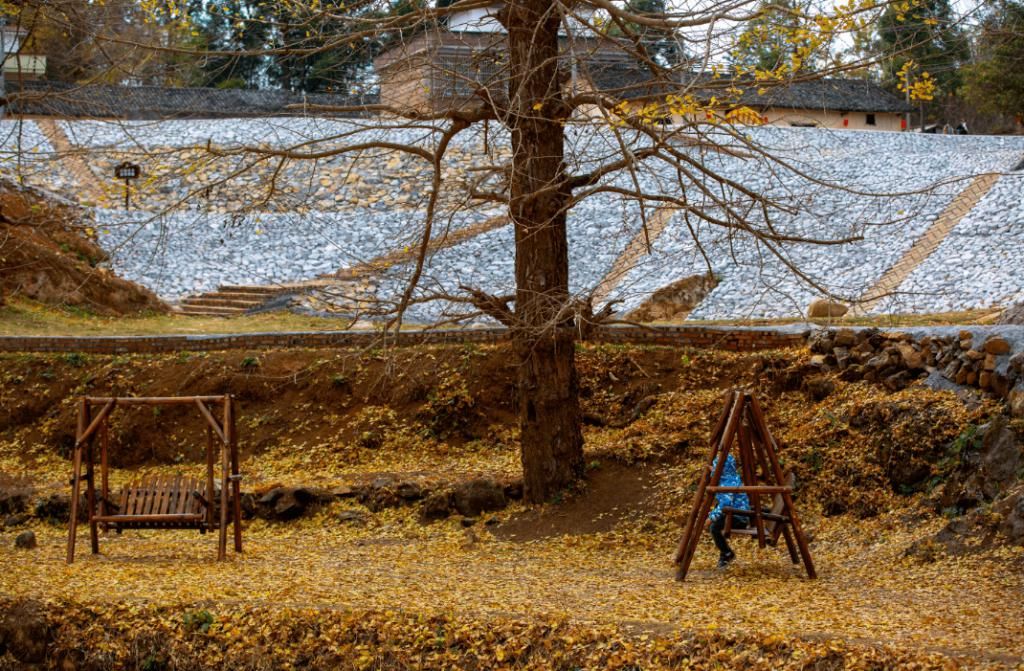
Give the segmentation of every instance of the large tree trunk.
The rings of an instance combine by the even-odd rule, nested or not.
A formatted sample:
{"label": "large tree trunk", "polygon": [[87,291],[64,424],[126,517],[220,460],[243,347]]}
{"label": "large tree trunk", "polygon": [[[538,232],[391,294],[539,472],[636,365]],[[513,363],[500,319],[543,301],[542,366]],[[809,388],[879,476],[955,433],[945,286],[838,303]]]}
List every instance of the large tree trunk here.
{"label": "large tree trunk", "polygon": [[549,0],[519,0],[507,3],[501,17],[508,31],[510,64],[509,111],[513,157],[510,185],[510,214],[515,226],[516,250],[516,287],[514,345],[519,364],[518,393],[525,498],[539,503],[577,480],[583,473],[583,444],[571,320],[563,316],[568,297],[568,258],[565,209],[570,196],[564,182],[562,119],[566,117],[558,79],[558,16]]}

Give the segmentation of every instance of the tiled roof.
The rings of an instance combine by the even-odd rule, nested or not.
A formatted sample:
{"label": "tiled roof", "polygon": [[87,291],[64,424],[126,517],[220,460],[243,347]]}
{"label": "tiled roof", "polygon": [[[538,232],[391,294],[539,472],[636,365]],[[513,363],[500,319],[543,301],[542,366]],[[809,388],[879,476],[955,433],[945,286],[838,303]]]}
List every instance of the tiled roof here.
{"label": "tiled roof", "polygon": [[876,84],[866,80],[856,79],[823,78],[814,80],[771,86],[760,95],[754,86],[745,91],[741,98],[741,103],[753,107],[778,107],[809,110],[828,110],[858,112],[886,112],[899,113],[911,111],[912,107],[899,98]]}
{"label": "tiled roof", "polygon": [[[906,112],[912,109],[903,101],[874,83],[859,79],[822,78],[813,80],[784,83],[759,84],[752,82],[736,82],[744,91],[736,103],[757,108],[785,108],[811,110],[829,110],[855,112]],[[715,81],[708,74],[690,73],[674,76],[675,82],[666,78],[655,78],[650,71],[633,64],[616,63],[589,69],[588,75],[597,89],[622,100],[635,100],[688,91],[700,99],[706,99],[713,95],[726,99],[725,89],[733,85],[733,80],[725,77]]]}
{"label": "tiled roof", "polygon": [[[8,109],[10,113],[37,116],[136,119],[194,118],[289,115],[302,114],[303,105],[321,105],[345,107],[376,103],[376,96],[356,96],[320,93],[305,95],[288,91],[199,88],[170,88],[146,86],[89,85],[85,86],[43,81],[7,81]],[[338,115],[355,116],[352,112]]]}

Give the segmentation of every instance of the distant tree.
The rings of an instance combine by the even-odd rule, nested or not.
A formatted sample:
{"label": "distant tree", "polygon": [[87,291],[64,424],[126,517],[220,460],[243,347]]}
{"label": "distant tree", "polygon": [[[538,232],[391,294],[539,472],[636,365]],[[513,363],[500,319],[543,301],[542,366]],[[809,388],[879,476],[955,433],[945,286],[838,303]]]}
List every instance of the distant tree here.
{"label": "distant tree", "polygon": [[[613,16],[613,22],[608,32],[610,36],[632,39],[644,51],[663,65],[675,65],[685,60],[686,55],[674,30],[628,20]],[[636,16],[654,19],[667,17],[666,0],[626,0],[624,10]]]}
{"label": "distant tree", "polygon": [[758,16],[747,23],[740,35],[733,55],[734,63],[740,66],[765,71],[773,71],[790,61],[795,56],[798,43],[794,38],[794,34],[802,25],[800,9],[795,0],[772,0],[760,3]]}
{"label": "distant tree", "polygon": [[994,5],[982,22],[977,35],[974,62],[965,67],[963,73],[964,83],[962,91],[968,102],[981,111],[1006,115],[1020,120],[1024,113],[1024,4],[1010,0],[1005,0]]}
{"label": "distant tree", "polygon": [[957,91],[961,84],[960,67],[968,61],[970,55],[967,37],[951,7],[949,0],[920,0],[916,3],[895,3],[888,6],[878,22],[878,40],[874,50],[884,56],[880,64],[883,85],[894,91],[899,90],[902,78],[899,73],[909,73],[907,62],[913,60],[913,69],[919,75],[927,72],[935,82],[935,97],[939,100]]}
{"label": "distant tree", "polygon": [[[196,49],[202,45],[188,29],[167,12],[146,12],[135,0],[107,0],[103,3],[84,0],[30,0],[11,4],[5,15],[9,24],[18,26],[27,32],[24,51],[47,56],[46,79],[68,82],[134,83],[164,85],[179,85],[189,82],[197,70],[194,59],[176,50]],[[100,45],[93,38],[92,29],[97,25],[110,25],[111,41]],[[158,43],[173,48],[168,51],[154,51],[143,45]]]}

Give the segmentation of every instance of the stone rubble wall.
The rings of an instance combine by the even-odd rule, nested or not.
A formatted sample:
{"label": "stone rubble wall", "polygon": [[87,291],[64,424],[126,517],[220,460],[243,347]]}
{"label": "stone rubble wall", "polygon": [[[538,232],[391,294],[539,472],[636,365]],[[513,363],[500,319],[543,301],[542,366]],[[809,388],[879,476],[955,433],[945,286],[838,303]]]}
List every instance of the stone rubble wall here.
{"label": "stone rubble wall", "polygon": [[953,327],[884,331],[872,328],[818,329],[810,334],[808,343],[813,354],[811,364],[826,370],[838,371],[841,378],[850,381],[864,380],[879,383],[893,391],[901,390],[918,379],[926,379],[930,385],[942,388],[966,387],[986,392],[1007,402],[1013,416],[1024,416],[1024,328],[1010,326],[997,328],[972,328],[958,329]]}

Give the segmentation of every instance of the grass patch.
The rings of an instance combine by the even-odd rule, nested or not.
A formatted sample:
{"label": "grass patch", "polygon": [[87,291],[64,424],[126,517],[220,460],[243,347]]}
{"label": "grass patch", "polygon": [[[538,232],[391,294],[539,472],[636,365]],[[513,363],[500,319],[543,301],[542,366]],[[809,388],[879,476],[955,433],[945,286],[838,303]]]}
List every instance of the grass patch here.
{"label": "grass patch", "polygon": [[[93,314],[78,308],[58,308],[16,298],[0,309],[0,335],[137,335],[331,331],[344,329],[351,321],[347,318],[318,317],[279,311],[227,318],[153,313],[130,316],[109,317]],[[990,323],[994,309],[916,315],[879,315],[850,317],[828,320],[808,320],[800,318],[760,320],[657,321],[654,325],[675,325],[764,326],[811,323],[822,326],[857,326],[904,327]],[[403,325],[404,330],[417,330],[419,325]]]}
{"label": "grass patch", "polygon": [[11,299],[6,306],[0,308],[0,335],[139,335],[322,331],[343,330],[349,323],[350,319],[307,316],[284,311],[263,313],[229,318],[152,313],[129,316],[108,317],[90,314],[79,309],[61,309],[19,299]]}

